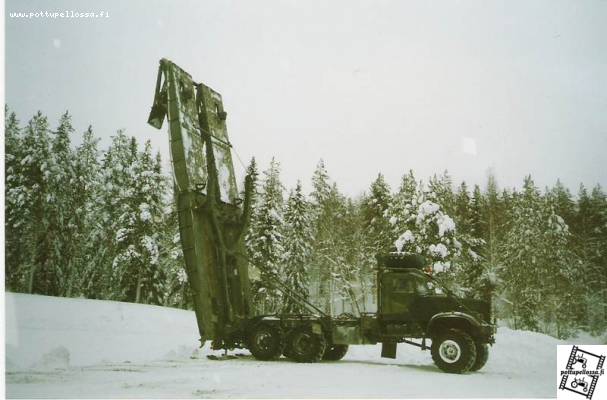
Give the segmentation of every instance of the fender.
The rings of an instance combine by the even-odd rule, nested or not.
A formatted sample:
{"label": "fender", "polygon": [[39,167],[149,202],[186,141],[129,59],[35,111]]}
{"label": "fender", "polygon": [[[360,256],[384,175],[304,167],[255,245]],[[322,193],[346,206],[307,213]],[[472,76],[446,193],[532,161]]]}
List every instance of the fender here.
{"label": "fender", "polygon": [[428,333],[432,332],[432,330],[437,323],[441,321],[447,321],[451,322],[462,321],[470,325],[472,332],[469,332],[475,335],[480,334],[482,329],[482,324],[474,317],[469,314],[461,312],[454,311],[452,312],[445,312],[439,313],[433,316],[428,323],[426,331]]}

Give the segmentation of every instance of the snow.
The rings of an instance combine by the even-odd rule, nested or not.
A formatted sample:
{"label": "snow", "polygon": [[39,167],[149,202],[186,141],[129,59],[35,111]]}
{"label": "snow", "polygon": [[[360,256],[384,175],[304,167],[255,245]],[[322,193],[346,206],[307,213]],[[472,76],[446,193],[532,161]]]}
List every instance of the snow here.
{"label": "snow", "polygon": [[435,244],[437,245],[431,244],[429,247],[429,251],[430,253],[442,258],[446,258],[449,252],[448,251],[447,247],[442,243]]}
{"label": "snow", "polygon": [[426,217],[432,215],[437,212],[439,211],[440,207],[439,205],[435,203],[428,200],[426,200],[419,206],[418,213],[416,221],[418,225],[421,224]]}
{"label": "snow", "polygon": [[116,236],[116,240],[119,244],[120,243],[127,239],[128,233],[129,233],[129,229],[123,228],[121,228],[117,231]]}
{"label": "snow", "polygon": [[149,256],[150,264],[154,265],[158,264],[159,257],[159,253],[158,246],[154,238],[153,238],[145,234],[141,240],[142,245],[147,251]]}
{"label": "snow", "polygon": [[433,264],[433,271],[437,273],[445,272],[446,271],[450,268],[451,264],[450,262],[446,262],[438,261]]}
{"label": "snow", "polygon": [[455,230],[455,223],[452,218],[447,215],[440,215],[437,219],[437,223],[439,230],[439,237],[443,237],[445,233],[450,232]]}
{"label": "snow", "polygon": [[468,255],[473,259],[471,260],[478,261],[480,258],[480,256],[475,252],[471,249],[468,249]]}
{"label": "snow", "polygon": [[271,208],[269,211],[269,217],[273,219],[273,220],[277,222],[282,223],[283,221],[282,217],[275,208]]}
{"label": "snow", "polygon": [[412,346],[399,345],[396,360],[380,358],[380,346],[352,346],[343,361],[312,364],[298,364],[283,358],[274,362],[257,361],[244,350],[232,352],[245,355],[234,360],[210,361],[205,356],[212,353],[207,347],[198,351],[198,334],[194,312],[160,307],[106,301],[60,298],[6,293],[6,372],[7,397],[14,398],[197,398],[322,397],[326,398],[397,397],[401,398],[540,397],[554,397],[556,393],[555,375],[556,345],[565,343],[542,334],[499,328],[496,345],[492,346],[488,364],[478,373],[455,375],[440,372],[433,364],[429,353]]}
{"label": "snow", "polygon": [[150,221],[152,217],[150,211],[150,206],[146,203],[142,203],[139,205],[140,215],[140,219],[143,223],[144,222]]}
{"label": "snow", "polygon": [[415,241],[415,238],[413,234],[410,230],[406,230],[394,243],[396,248],[399,253],[402,252],[403,248],[406,243],[411,243]]}

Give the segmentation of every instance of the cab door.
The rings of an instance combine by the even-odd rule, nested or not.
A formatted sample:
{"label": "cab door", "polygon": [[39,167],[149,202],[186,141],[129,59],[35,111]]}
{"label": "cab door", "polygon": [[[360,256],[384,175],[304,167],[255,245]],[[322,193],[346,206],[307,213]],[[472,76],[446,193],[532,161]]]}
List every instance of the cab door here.
{"label": "cab door", "polygon": [[411,307],[416,295],[416,280],[414,274],[403,272],[388,272],[383,274],[382,279],[380,300],[381,304],[380,310],[382,319],[386,321],[408,321],[412,319],[412,311]]}

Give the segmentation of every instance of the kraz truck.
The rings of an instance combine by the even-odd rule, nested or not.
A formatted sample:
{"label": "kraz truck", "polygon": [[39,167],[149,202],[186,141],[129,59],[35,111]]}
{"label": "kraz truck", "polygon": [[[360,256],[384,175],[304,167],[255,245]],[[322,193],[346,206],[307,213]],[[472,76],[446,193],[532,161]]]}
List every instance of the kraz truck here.
{"label": "kraz truck", "polygon": [[393,252],[378,256],[377,279],[377,312],[335,317],[326,313],[277,278],[271,278],[270,284],[299,305],[303,311],[299,314],[254,315],[251,301],[249,269],[244,240],[251,214],[252,179],[246,176],[243,193],[238,191],[232,160],[232,147],[226,129],[226,114],[220,94],[204,84],[194,82],[189,74],[167,59],[161,59],[158,72],[154,101],[147,123],[159,129],[167,119],[181,242],[202,346],[209,340],[213,350],[246,348],[259,360],[274,360],[283,355],[297,362],[317,362],[323,360],[340,360],[346,354],[349,345],[382,344],[381,357],[396,358],[397,343],[404,343],[430,350],[435,364],[442,370],[453,374],[479,370],[487,362],[489,345],[494,343],[495,325],[491,323],[491,302],[462,299],[453,294],[435,278],[424,272],[425,260],[418,255]]}

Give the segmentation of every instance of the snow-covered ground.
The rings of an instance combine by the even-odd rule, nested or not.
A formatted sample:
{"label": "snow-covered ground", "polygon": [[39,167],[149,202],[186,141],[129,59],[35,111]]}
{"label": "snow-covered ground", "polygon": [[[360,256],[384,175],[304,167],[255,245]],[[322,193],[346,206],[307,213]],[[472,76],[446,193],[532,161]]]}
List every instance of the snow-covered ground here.
{"label": "snow-covered ground", "polygon": [[6,293],[6,389],[8,398],[104,398],[117,397],[126,398],[291,397],[397,397],[401,398],[522,397],[554,397],[556,393],[555,371],[556,345],[563,342],[541,334],[500,328],[487,365],[477,374],[453,375],[440,372],[433,364],[429,354],[411,346],[399,345],[397,360],[381,359],[379,346],[352,346],[343,361],[314,364],[299,364],[283,359],[273,362],[259,362],[243,351],[236,351],[245,355],[234,360],[217,361],[207,360],[208,346],[201,350],[197,350],[198,334],[193,312],[160,307],[105,301],[60,298]]}

